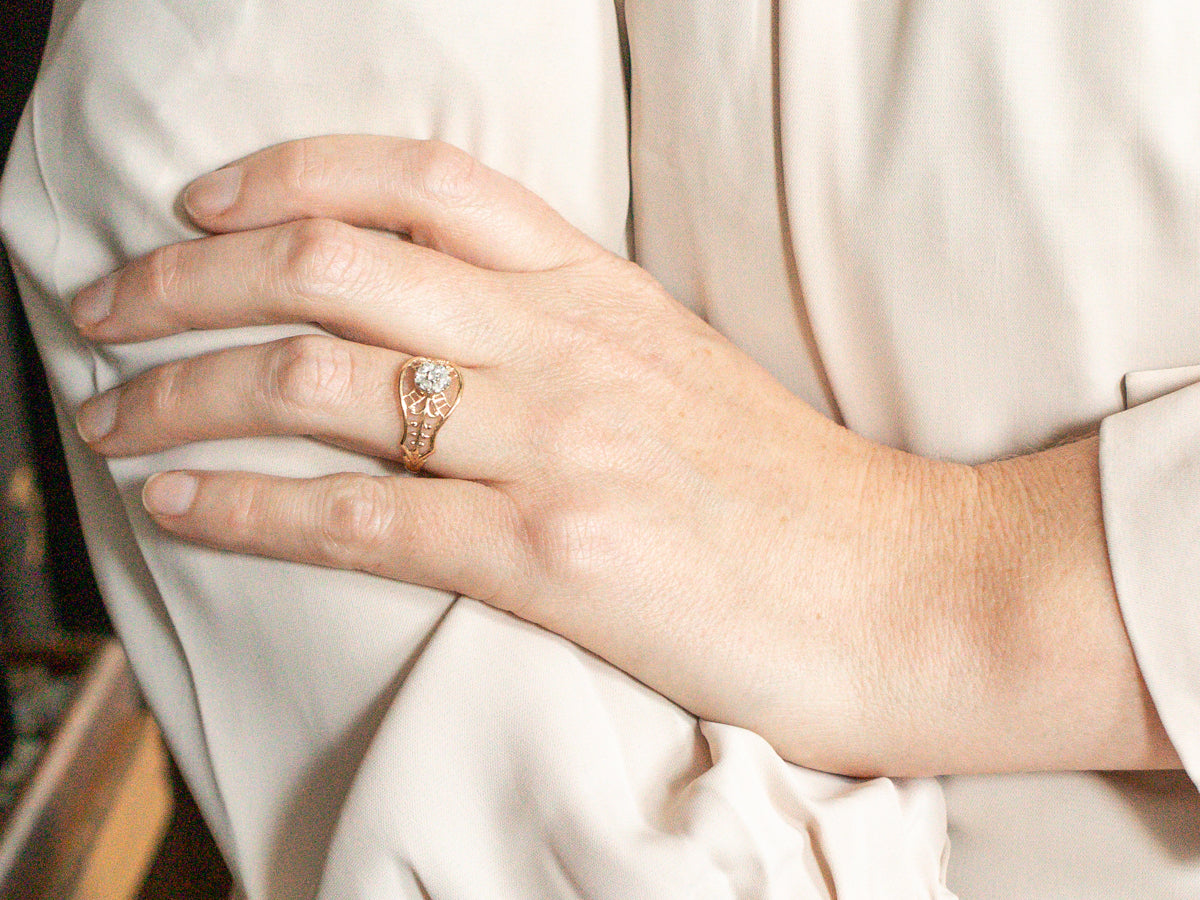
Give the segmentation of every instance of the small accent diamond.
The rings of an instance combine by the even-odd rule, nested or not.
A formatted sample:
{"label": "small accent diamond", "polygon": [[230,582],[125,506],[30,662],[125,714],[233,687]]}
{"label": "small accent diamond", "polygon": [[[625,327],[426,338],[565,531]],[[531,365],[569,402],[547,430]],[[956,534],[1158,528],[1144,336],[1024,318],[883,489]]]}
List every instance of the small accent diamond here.
{"label": "small accent diamond", "polygon": [[418,389],[428,395],[441,393],[448,387],[451,379],[450,367],[445,364],[427,359],[419,365],[414,375],[414,382]]}

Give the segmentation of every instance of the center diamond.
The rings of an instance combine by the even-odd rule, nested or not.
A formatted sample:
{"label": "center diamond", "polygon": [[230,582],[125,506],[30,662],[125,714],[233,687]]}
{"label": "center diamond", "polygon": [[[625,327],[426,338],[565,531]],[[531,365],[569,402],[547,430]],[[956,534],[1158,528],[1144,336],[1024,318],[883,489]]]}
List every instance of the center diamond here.
{"label": "center diamond", "polygon": [[430,360],[426,360],[418,366],[414,375],[414,382],[418,389],[428,395],[441,393],[450,385],[451,373],[450,367],[446,364]]}

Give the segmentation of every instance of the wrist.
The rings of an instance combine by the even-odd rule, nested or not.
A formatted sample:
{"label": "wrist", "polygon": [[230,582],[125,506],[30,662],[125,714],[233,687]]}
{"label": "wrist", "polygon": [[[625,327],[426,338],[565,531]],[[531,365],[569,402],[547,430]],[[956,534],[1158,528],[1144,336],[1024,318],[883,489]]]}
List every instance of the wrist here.
{"label": "wrist", "polygon": [[1103,526],[1096,437],[1090,437],[1058,448],[976,467],[980,500],[976,526],[978,599],[971,607],[970,642],[980,661],[982,696],[993,733],[1009,736],[998,767],[1006,769],[1114,769],[1171,767],[1179,764],[1143,683],[1124,626],[1112,580]]}
{"label": "wrist", "polygon": [[919,457],[847,435],[849,443],[836,454],[845,483],[834,476],[819,531],[830,539],[821,550],[806,557],[828,561],[820,570],[830,579],[817,593],[837,598],[834,616],[841,614],[847,630],[837,636],[844,645],[839,655],[850,668],[848,679],[857,687],[849,714],[862,723],[856,754],[846,759],[844,745],[828,748],[838,763],[796,757],[798,761],[854,775],[932,775],[978,768],[977,749],[963,746],[973,733],[983,687],[973,632],[979,617],[971,608],[979,596],[982,505],[978,473],[970,466]]}

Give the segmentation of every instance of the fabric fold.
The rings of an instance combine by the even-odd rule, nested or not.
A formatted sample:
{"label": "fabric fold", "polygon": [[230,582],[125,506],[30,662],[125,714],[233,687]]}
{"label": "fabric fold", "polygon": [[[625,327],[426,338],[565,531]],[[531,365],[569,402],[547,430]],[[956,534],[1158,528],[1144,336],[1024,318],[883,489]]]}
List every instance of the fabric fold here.
{"label": "fabric fold", "polygon": [[[276,3],[84,0],[62,4],[31,105],[38,122],[27,114],[4,178],[0,221],[56,398],[80,510],[107,602],[153,709],[248,900],[302,900],[319,892],[331,900],[412,897],[795,897],[856,896],[835,882],[867,866],[905,898],[939,897],[946,829],[935,782],[863,785],[790,767],[748,732],[705,726],[597,659],[545,632],[444,593],[364,575],[216,552],[168,538],[143,514],[137,494],[147,475],[167,467],[247,468],[294,477],[340,471],[384,472],[383,463],[297,437],[215,441],[139,458],[104,461],[82,445],[69,420],[80,401],[163,361],[297,333],[301,327],[195,332],[140,344],[91,348],[74,331],[64,310],[81,285],[158,246],[198,235],[178,214],[178,194],[192,178],[262,146],[315,133],[364,132],[449,140],[531,187],[584,231],[617,253],[625,251],[629,188],[625,98],[615,10],[606,0],[531,0],[500,6],[465,0],[360,0],[334,13],[314,0],[280,0]],[[538,53],[512,54],[531,41]]]}
{"label": "fabric fold", "polygon": [[[1115,583],[1125,624],[1140,668],[1163,724],[1190,776],[1200,787],[1200,551],[1200,396],[1200,384],[1192,384],[1107,418],[1102,425],[1100,458],[1105,525]],[[1174,374],[1186,381],[1195,373],[1189,369]]]}
{"label": "fabric fold", "polygon": [[[952,898],[944,885],[945,813],[935,781],[917,779],[859,781],[787,765],[758,735],[735,727],[702,722],[563,639],[465,598],[449,611],[400,690],[362,761],[334,839],[321,893],[323,900],[385,896],[388,890],[418,898],[416,884],[436,897],[495,896],[530,898],[710,898],[716,900],[829,900],[836,898]],[[444,853],[440,843],[449,832],[469,838],[469,865]]]}

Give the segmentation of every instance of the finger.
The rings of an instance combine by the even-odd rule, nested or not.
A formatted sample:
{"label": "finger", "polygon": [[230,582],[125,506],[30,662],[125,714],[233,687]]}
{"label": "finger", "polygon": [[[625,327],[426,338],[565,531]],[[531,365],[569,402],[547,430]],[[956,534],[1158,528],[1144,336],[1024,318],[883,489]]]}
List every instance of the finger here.
{"label": "finger", "polygon": [[489,364],[524,344],[517,307],[497,277],[447,256],[335,221],[315,219],[259,230],[211,237],[175,244],[154,251],[81,291],[72,304],[72,315],[84,336],[106,344],[140,341],[190,330],[311,321],[347,338],[420,355],[437,355],[468,365]]}
{"label": "finger", "polygon": [[306,217],[324,217],[410,235],[414,241],[482,267],[507,271],[539,271],[560,267],[603,251],[560,216],[535,194],[457,148],[441,142],[358,135],[340,135],[304,139],[271,147],[195,181],[184,194],[185,207],[199,226],[215,232],[252,229]]}
{"label": "finger", "polygon": [[[378,458],[400,460],[404,429],[398,397],[399,372],[408,357],[389,351],[323,336],[309,335],[221,351],[162,365],[86,402],[77,413],[78,432],[95,450],[109,456],[141,455],[196,441],[275,435],[308,436]],[[522,443],[511,418],[494,414],[504,407],[504,392],[488,371],[466,370],[464,398],[438,432],[426,468],[433,473],[462,478],[505,481],[516,469]]]}
{"label": "finger", "polygon": [[168,472],[148,479],[143,491],[143,505],[161,527],[189,540],[232,551],[370,573],[475,597],[488,602],[501,601],[520,589],[517,532],[510,502],[500,491],[469,481],[343,474],[314,479],[289,479],[245,473]]}

